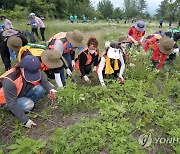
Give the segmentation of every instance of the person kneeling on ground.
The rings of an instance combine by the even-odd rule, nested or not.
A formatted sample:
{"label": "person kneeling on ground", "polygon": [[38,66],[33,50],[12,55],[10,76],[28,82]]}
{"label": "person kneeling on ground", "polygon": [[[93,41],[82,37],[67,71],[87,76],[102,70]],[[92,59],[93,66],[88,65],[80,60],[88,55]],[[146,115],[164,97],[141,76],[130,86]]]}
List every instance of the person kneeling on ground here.
{"label": "person kneeling on ground", "polygon": [[123,49],[125,46],[126,41],[127,43],[127,39],[125,36],[123,41],[122,39],[121,42],[122,43],[116,44],[118,43],[114,43],[106,42],[105,45],[106,49],[102,54],[100,61],[99,66],[97,70],[99,80],[102,86],[105,86],[104,79],[104,77],[107,77],[107,75],[113,75],[114,78],[118,78],[121,84],[125,83],[124,82],[123,74],[125,67],[125,65],[123,55]]}
{"label": "person kneeling on ground", "polygon": [[76,58],[75,59],[75,70],[76,70],[81,73],[81,77],[83,77],[86,82],[90,83],[91,81],[87,75],[91,72],[91,67],[93,63],[94,66],[93,71],[97,70],[96,69],[97,64],[98,66],[98,59],[99,53],[97,47],[98,49],[98,42],[96,38],[93,37],[89,38],[89,39],[87,43],[87,48],[86,48],[78,54]]}
{"label": "person kneeling on ground", "polygon": [[30,128],[37,125],[36,123],[35,123],[26,116],[25,113],[33,109],[34,105],[38,100],[44,96],[46,91],[50,93],[49,97],[51,98],[49,99],[55,99],[54,93],[56,92],[56,91],[51,83],[49,83],[40,70],[40,62],[37,57],[31,56],[33,55],[29,55],[25,57],[24,57],[20,63],[20,64],[12,68],[4,73],[0,78],[1,84],[2,86],[0,90],[0,104],[2,107],[6,107],[18,118],[25,124],[25,127]]}
{"label": "person kneeling on ground", "polygon": [[152,62],[153,68],[157,68],[158,69],[162,68],[162,66],[163,66],[166,59],[168,55],[172,52],[174,44],[174,41],[168,37],[165,36],[159,40],[159,44],[158,44],[157,48],[154,49],[152,55]]}
{"label": "person kneeling on ground", "polygon": [[72,76],[72,72],[67,68],[66,67],[66,66],[63,60],[61,55],[58,51],[54,50],[48,50],[48,49],[43,52],[42,52],[41,56],[41,60],[43,64],[45,64],[50,70],[51,68],[51,72],[54,73],[55,80],[59,88],[63,88],[61,87],[66,86],[64,82],[63,84],[64,74],[64,68],[66,68],[68,76]]}

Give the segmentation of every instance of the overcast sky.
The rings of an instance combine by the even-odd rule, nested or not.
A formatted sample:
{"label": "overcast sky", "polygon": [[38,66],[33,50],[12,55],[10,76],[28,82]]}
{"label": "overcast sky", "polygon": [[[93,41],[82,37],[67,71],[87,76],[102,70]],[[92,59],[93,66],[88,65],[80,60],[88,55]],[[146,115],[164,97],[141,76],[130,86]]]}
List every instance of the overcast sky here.
{"label": "overcast sky", "polygon": [[[155,14],[155,11],[158,7],[162,0],[146,0],[148,5],[148,9],[147,9],[150,14],[153,15]],[[114,6],[114,7],[118,7],[122,8],[123,6],[124,0],[110,0]],[[93,4],[93,6],[95,6],[96,7],[98,2],[102,0],[91,0]]]}

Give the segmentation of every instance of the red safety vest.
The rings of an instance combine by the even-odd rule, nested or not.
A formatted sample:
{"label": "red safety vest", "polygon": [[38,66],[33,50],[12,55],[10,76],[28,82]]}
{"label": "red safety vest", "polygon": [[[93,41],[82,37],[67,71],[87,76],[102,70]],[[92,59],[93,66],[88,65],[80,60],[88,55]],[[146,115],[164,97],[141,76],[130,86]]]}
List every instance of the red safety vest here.
{"label": "red safety vest", "polygon": [[163,37],[161,35],[157,34],[153,34],[153,35],[154,36],[147,40],[149,43],[149,47],[153,50],[154,50],[159,47],[159,40]]}
{"label": "red safety vest", "polygon": [[[133,34],[131,35],[135,40],[139,42],[144,33],[144,31],[141,32],[139,31],[133,26],[132,28],[133,32]],[[129,38],[128,37],[128,41],[132,43],[134,42]]]}

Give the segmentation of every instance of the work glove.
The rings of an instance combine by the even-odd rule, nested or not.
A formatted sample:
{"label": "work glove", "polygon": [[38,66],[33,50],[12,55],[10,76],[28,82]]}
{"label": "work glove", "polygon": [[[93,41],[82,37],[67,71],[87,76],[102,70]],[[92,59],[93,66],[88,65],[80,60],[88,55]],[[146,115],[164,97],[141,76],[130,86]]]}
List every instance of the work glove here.
{"label": "work glove", "polygon": [[124,82],[125,82],[123,77],[121,76],[119,76],[118,79],[120,82],[120,84],[124,84]]}
{"label": "work glove", "polygon": [[138,42],[138,46],[141,46],[142,44],[142,42]]}
{"label": "work glove", "polygon": [[107,41],[105,43],[105,48],[106,48],[110,47],[110,43],[111,42]]}
{"label": "work glove", "polygon": [[49,95],[48,96],[50,100],[54,101],[56,99],[55,94],[55,92],[58,92],[54,89],[51,89]]}
{"label": "work glove", "polygon": [[138,41],[134,41],[134,43],[137,47],[139,43],[138,42]]}
{"label": "work glove", "polygon": [[66,70],[68,75],[71,76],[72,76],[72,73],[70,69],[68,67]]}
{"label": "work glove", "polygon": [[95,65],[92,71],[96,71],[96,67]]}
{"label": "work glove", "polygon": [[84,79],[87,83],[91,83],[91,81],[88,76],[86,76],[85,74]]}
{"label": "work glove", "polygon": [[76,67],[75,66],[75,62],[76,61],[72,60],[72,68]]}
{"label": "work glove", "polygon": [[33,122],[33,121],[29,119],[27,123],[26,122],[25,127],[30,128],[34,127],[32,126],[37,126],[37,124]]}
{"label": "work glove", "polygon": [[102,87],[106,86],[104,82],[101,82],[101,85]]}
{"label": "work glove", "polygon": [[128,65],[133,68],[135,67],[135,64],[131,63]]}

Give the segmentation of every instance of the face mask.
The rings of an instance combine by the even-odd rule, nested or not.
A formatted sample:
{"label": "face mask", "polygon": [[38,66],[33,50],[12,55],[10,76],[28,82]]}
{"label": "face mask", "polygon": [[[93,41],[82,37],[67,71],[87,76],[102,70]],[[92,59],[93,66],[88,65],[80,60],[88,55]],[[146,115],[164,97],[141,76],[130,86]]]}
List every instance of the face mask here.
{"label": "face mask", "polygon": [[88,51],[92,54],[94,54],[96,50],[90,50]]}

